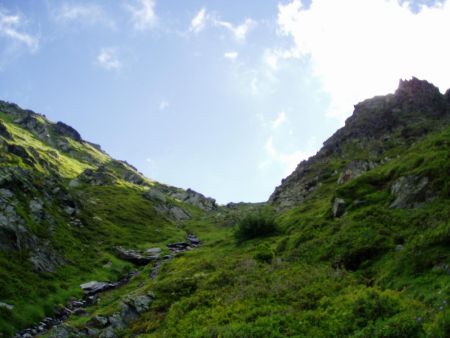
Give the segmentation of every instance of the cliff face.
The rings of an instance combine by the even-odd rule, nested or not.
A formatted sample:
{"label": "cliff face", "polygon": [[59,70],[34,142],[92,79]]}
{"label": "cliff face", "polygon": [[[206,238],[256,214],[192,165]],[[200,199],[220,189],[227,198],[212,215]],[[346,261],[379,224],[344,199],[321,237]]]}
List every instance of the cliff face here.
{"label": "cliff face", "polygon": [[441,129],[450,123],[450,116],[449,91],[444,95],[440,93],[438,88],[428,82],[414,78],[410,80],[400,81],[399,86],[395,93],[390,95],[374,97],[357,104],[351,117],[346,120],[345,125],[324,142],[323,146],[317,154],[309,159],[300,163],[291,175],[284,179],[269,198],[269,202],[280,208],[292,207],[304,201],[317,186],[336,172],[340,173],[341,181],[361,174],[389,160],[388,154],[390,150],[411,144],[431,132]]}

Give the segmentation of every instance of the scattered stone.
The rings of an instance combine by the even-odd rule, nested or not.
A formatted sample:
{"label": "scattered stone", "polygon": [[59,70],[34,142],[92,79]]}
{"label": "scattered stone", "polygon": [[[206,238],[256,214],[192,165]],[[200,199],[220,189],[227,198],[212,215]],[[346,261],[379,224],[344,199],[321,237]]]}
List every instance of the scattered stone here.
{"label": "scattered stone", "polygon": [[189,234],[187,239],[191,244],[192,246],[196,246],[200,245],[201,241],[195,236],[193,234]]}

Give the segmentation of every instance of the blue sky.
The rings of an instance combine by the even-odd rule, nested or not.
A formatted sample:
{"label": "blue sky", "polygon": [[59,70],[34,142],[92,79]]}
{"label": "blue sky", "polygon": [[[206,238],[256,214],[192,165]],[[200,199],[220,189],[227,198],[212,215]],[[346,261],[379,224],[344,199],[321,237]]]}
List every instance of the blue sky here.
{"label": "blue sky", "polygon": [[408,78],[414,75],[434,82],[444,92],[450,85],[449,63],[450,51],[444,42],[450,30],[450,6],[444,1],[399,2],[382,0],[244,1],[117,0],[113,1],[0,0],[0,98],[44,114],[53,121],[64,121],[77,129],[85,139],[100,144],[113,157],[128,161],[150,178],[173,185],[196,190],[215,198],[221,203],[266,200],[277,184],[295,168],[299,161],[315,153],[325,139],[335,131],[351,113],[353,105],[362,99],[394,90],[400,78]]}

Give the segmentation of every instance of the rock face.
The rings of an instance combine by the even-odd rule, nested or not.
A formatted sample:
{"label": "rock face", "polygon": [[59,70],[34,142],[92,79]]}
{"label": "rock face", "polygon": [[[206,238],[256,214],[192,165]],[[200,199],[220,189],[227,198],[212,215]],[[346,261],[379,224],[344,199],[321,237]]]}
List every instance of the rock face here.
{"label": "rock face", "polygon": [[358,177],[364,173],[376,167],[375,163],[371,161],[359,160],[354,160],[347,164],[342,172],[339,177],[337,182],[338,184],[342,184],[347,182]]}
{"label": "rock face", "polygon": [[106,167],[102,166],[97,169],[98,170],[87,169],[79,176],[77,180],[82,182],[85,183],[98,186],[111,185],[116,181],[116,178],[108,171]]}
{"label": "rock face", "polygon": [[429,180],[427,177],[405,176],[401,177],[394,182],[391,187],[391,193],[394,197],[394,201],[390,204],[390,208],[411,208],[419,206],[426,201],[433,198],[433,193],[429,186]]}
{"label": "rock face", "polygon": [[203,210],[208,211],[215,210],[217,209],[217,205],[215,200],[211,198],[206,197],[202,194],[190,189],[186,189],[188,190],[180,192],[172,195],[172,197],[179,199],[183,202],[193,205]]}
{"label": "rock face", "polygon": [[0,119],[0,136],[8,140],[10,140],[12,139],[12,135],[9,132],[7,128]]}
{"label": "rock face", "polygon": [[[450,123],[450,107],[448,98],[450,94],[442,95],[438,88],[428,82],[413,78],[410,80],[400,81],[399,86],[394,94],[376,97],[364,101],[355,105],[353,115],[346,120],[344,127],[339,130],[325,142],[321,150],[314,156],[300,163],[291,175],[284,179],[269,198],[269,202],[278,208],[288,208],[299,204],[313,192],[320,185],[321,181],[333,176],[333,172],[327,172],[326,167],[330,168],[336,160],[347,163],[345,167],[340,167],[337,172],[341,174],[337,179],[339,184],[343,184],[367,171],[372,169],[379,163],[384,162],[383,153],[394,146],[402,143],[408,145],[433,130],[438,130]],[[362,161],[352,157],[356,154],[367,153],[366,158]]]}
{"label": "rock face", "polygon": [[62,122],[57,122],[53,127],[54,132],[62,136],[66,136],[71,138],[79,142],[83,141],[82,140],[81,135],[72,127]]}

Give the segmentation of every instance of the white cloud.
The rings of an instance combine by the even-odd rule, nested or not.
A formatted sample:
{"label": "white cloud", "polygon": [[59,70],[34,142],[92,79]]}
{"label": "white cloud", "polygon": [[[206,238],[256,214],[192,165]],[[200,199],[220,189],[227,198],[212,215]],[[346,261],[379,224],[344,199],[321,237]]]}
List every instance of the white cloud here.
{"label": "white cloud", "polygon": [[166,100],[162,100],[159,105],[159,110],[162,110],[160,111],[164,110],[170,106],[170,102]]}
{"label": "white cloud", "polygon": [[297,165],[303,160],[307,159],[311,154],[299,150],[295,151],[286,153],[278,150],[274,144],[273,138],[271,135],[266,142],[264,148],[268,156],[267,160],[261,163],[258,167],[261,169],[275,163],[282,166],[283,176],[286,176],[293,172]]}
{"label": "white cloud", "polygon": [[194,17],[191,22],[190,29],[190,31],[197,33],[204,29],[205,26],[208,19],[208,16],[205,8],[202,8]]}
{"label": "white cloud", "polygon": [[19,15],[10,15],[0,10],[0,35],[1,35],[15,42],[26,45],[30,50],[31,52],[35,52],[39,47],[39,40],[36,36],[23,32],[25,24],[23,17]]}
{"label": "white cloud", "polygon": [[[313,0],[309,8],[305,8],[299,0],[294,0],[285,5],[280,4],[278,8],[278,22],[279,34],[293,38],[294,45],[290,55],[284,56],[310,60],[314,75],[320,79],[324,90],[330,94],[331,100],[329,115],[342,119],[350,114],[355,103],[372,96],[394,91],[399,79],[415,76],[429,80],[444,90],[450,87],[450,76],[448,65],[450,58],[450,49],[443,39],[450,30],[450,2],[441,3],[431,7],[422,6],[417,14],[412,12],[407,2],[400,3],[396,0]],[[267,64],[276,69],[279,54],[267,59]]]}
{"label": "white cloud", "polygon": [[156,24],[158,19],[154,9],[155,5],[155,0],[137,0],[136,5],[132,5],[128,4],[126,5],[126,9],[131,13],[132,17],[132,21],[135,29],[139,31],[144,31],[153,28]]}
{"label": "white cloud", "polygon": [[287,117],[285,112],[284,111],[280,111],[282,112],[279,112],[276,118],[271,123],[272,129],[276,129],[280,127],[282,125],[287,121]]}
{"label": "white cloud", "polygon": [[241,42],[245,41],[248,34],[250,30],[256,26],[256,21],[252,20],[254,19],[247,18],[241,25],[235,26],[229,22],[216,19],[213,19],[213,23],[217,26],[223,27],[230,31],[233,35],[236,40]]}
{"label": "white cloud", "polygon": [[58,22],[66,24],[71,23],[81,23],[85,25],[94,25],[100,23],[106,25],[110,27],[115,27],[114,22],[107,16],[102,7],[96,4],[71,4],[65,3],[58,9],[53,12],[53,18]]}
{"label": "white cloud", "polygon": [[224,57],[227,59],[232,60],[230,61],[235,61],[238,57],[239,56],[238,52],[234,51],[230,51],[225,53],[224,52]]}
{"label": "white cloud", "polygon": [[249,18],[245,19],[243,23],[236,26],[229,22],[224,20],[220,19],[217,15],[211,14],[203,7],[194,17],[191,21],[189,31],[196,33],[198,33],[204,29],[208,23],[213,26],[220,27],[224,28],[229,31],[236,40],[240,42],[244,42],[246,40],[247,36],[251,29],[255,27],[257,23],[253,19]]}
{"label": "white cloud", "polygon": [[122,65],[118,58],[117,54],[117,50],[114,48],[102,48],[100,52],[97,57],[97,64],[106,70],[115,71],[119,70],[122,66]]}

